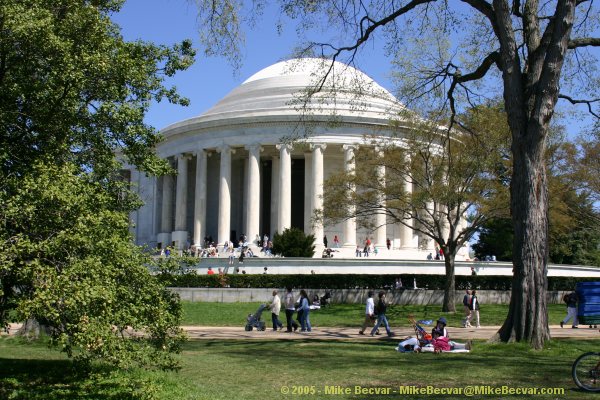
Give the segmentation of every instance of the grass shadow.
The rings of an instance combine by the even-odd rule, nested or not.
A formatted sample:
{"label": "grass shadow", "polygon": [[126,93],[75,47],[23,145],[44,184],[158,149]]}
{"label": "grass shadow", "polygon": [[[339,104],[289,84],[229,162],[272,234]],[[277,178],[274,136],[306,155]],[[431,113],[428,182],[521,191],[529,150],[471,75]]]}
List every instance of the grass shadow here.
{"label": "grass shadow", "polygon": [[135,379],[115,373],[109,368],[95,367],[91,373],[84,373],[77,370],[74,363],[70,360],[49,360],[6,358],[0,357],[0,399],[29,400],[71,400],[82,399],[135,400],[145,398],[143,389],[144,383]]}

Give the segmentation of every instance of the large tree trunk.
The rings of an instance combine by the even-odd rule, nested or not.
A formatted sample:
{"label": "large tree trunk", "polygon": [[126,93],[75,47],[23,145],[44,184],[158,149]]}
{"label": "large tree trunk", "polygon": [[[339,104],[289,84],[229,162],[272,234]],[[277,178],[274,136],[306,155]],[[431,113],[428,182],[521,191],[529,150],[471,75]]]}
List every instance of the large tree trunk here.
{"label": "large tree trunk", "polygon": [[546,167],[544,159],[545,135],[540,132],[513,138],[514,167],[511,185],[511,207],[513,224],[515,231],[513,247],[513,275],[511,299],[507,318],[497,335],[501,341],[528,341],[535,349],[540,349],[550,337],[547,316],[547,283],[548,227],[547,212],[548,204],[546,178]]}
{"label": "large tree trunk", "polygon": [[525,7],[523,20],[527,54],[526,67],[522,72],[518,48],[512,23],[512,15],[507,2],[495,0],[497,31],[501,44],[501,59],[504,87],[504,100],[512,136],[513,171],[511,185],[511,209],[514,229],[513,260],[514,266],[511,299],[507,319],[495,337],[503,341],[527,341],[536,349],[542,348],[550,336],[547,318],[547,267],[548,249],[547,192],[545,154],[547,132],[558,97],[559,81],[573,23],[576,4],[574,0],[556,2],[556,8],[552,23],[548,26],[550,30],[541,35],[536,14],[537,7]]}
{"label": "large tree trunk", "polygon": [[442,309],[443,312],[456,312],[455,301],[455,256],[454,252],[444,253],[445,273],[446,279],[446,283],[444,289],[444,297]]}

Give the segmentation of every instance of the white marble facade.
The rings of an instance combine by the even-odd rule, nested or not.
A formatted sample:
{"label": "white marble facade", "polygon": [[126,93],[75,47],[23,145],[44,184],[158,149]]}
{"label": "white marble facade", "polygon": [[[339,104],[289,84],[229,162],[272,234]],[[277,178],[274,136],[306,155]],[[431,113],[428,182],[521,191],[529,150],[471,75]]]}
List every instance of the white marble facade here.
{"label": "white marble facade", "polygon": [[[365,136],[389,134],[389,118],[401,105],[392,95],[358,70],[336,62],[332,76],[324,84],[324,93],[332,92],[331,86],[335,85],[335,99],[311,104],[308,112],[299,109],[298,93],[313,85],[323,64],[319,59],[304,59],[277,63],[260,71],[241,84],[211,109],[197,117],[167,126],[162,132],[166,140],[159,144],[157,151],[160,156],[169,160],[177,172],[177,176],[149,177],[132,169],[131,179],[145,203],[132,217],[136,242],[154,247],[172,244],[179,248],[202,242],[207,235],[220,244],[244,234],[251,240],[294,226],[315,234],[319,246],[324,235],[328,237],[330,248],[335,235],[350,253],[369,236],[377,247],[385,249],[385,238],[391,238],[394,249],[412,251],[419,259],[434,246],[431,241],[417,254],[419,243],[424,243],[413,230],[398,224],[389,224],[372,233],[357,228],[354,219],[332,226],[313,225],[311,221],[312,211],[321,206],[324,180],[333,173],[352,167],[353,154],[359,146],[365,145]],[[307,136],[303,143],[287,144],[289,137]]]}

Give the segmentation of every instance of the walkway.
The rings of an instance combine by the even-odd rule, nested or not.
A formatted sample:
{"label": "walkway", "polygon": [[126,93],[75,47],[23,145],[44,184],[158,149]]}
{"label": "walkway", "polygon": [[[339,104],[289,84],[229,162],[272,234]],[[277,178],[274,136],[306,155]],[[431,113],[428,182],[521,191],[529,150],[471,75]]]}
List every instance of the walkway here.
{"label": "walkway", "polygon": [[[243,326],[237,327],[219,327],[183,326],[190,339],[243,339],[294,340],[298,339],[335,340],[389,340],[385,334],[373,338],[368,335],[358,335],[359,327],[353,328],[313,327],[313,331],[309,333],[289,333],[282,331],[273,332],[269,325],[266,331],[245,331]],[[491,338],[498,330],[500,326],[484,326],[478,329],[474,328],[448,328],[451,337],[455,339],[475,339],[486,340]],[[552,338],[600,339],[600,332],[596,329],[590,329],[582,326],[578,329],[566,328],[562,329],[558,325],[550,327]],[[414,331],[409,327],[402,327],[394,331],[395,335],[391,340],[397,340],[409,336],[414,335]]]}
{"label": "walkway", "polygon": [[[394,337],[388,338],[382,327],[382,335],[373,337],[358,334],[359,327],[352,328],[324,327],[313,326],[313,332],[307,333],[278,331],[274,333],[268,324],[266,331],[245,331],[244,326],[234,327],[182,326],[183,329],[191,340],[270,340],[358,340],[362,341],[377,340],[398,340],[415,334],[411,327],[402,327],[394,330]],[[469,339],[488,340],[498,331],[499,326],[483,326],[479,328],[448,328],[450,335],[453,339],[465,340]],[[600,339],[600,332],[596,329],[590,329],[586,326],[580,325],[580,329],[562,328],[554,324],[550,329],[552,338],[575,338],[585,340]],[[20,324],[11,324],[10,329],[11,336],[20,328]],[[1,337],[7,334],[2,332]]]}

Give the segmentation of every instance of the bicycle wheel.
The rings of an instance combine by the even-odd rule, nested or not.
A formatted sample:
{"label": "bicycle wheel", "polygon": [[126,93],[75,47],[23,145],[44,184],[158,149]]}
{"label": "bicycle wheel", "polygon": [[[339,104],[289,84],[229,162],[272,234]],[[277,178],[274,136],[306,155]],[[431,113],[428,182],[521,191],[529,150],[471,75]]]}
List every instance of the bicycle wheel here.
{"label": "bicycle wheel", "polygon": [[572,367],[572,376],[575,383],[581,389],[592,392],[600,392],[600,353],[593,352],[589,352],[583,354],[576,359]]}

